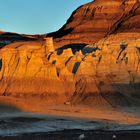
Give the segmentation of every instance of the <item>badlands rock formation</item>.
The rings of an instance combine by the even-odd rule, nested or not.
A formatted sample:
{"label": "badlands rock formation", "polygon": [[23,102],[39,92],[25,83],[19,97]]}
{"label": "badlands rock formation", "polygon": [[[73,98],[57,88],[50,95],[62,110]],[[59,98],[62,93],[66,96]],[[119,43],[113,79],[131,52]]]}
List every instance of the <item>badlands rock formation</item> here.
{"label": "badlands rock formation", "polygon": [[[103,0],[96,0],[79,8],[72,14],[72,15],[65,26],[56,33],[51,34],[55,39],[55,45],[53,46],[52,38],[47,38],[43,41],[38,41],[14,43],[3,47],[0,51],[0,95],[4,96],[29,97],[39,97],[44,98],[51,103],[63,103],[69,101],[73,104],[85,104],[106,106],[109,105],[113,106],[120,105],[139,105],[140,99],[140,54],[140,42],[139,23],[139,0],[111,0],[107,1]],[[77,43],[87,43],[88,45],[84,47]],[[75,43],[77,44],[69,44],[71,43]],[[60,49],[54,49],[58,47]]]}
{"label": "badlands rock formation", "polygon": [[113,33],[124,32],[140,32],[140,4],[139,0],[95,0],[93,1],[80,7],[74,11],[66,23],[59,31],[49,34],[49,36],[53,36],[55,39],[55,45],[56,47],[60,47],[66,44],[79,43],[84,43],[88,44],[97,42],[98,41],[104,37],[108,36]]}
{"label": "badlands rock formation", "polygon": [[69,57],[65,51],[64,52],[61,56],[57,55],[57,51],[52,53],[53,47],[50,46],[52,42],[51,38],[44,42],[42,46],[42,42],[29,42],[15,43],[6,46],[0,50],[0,95],[7,96],[14,96],[18,97],[22,96],[27,97],[35,96],[39,97],[47,97],[49,98],[48,102],[54,102],[58,101],[60,96],[60,101],[58,102],[64,102],[66,96],[68,97],[72,93],[74,89],[73,74],[69,72],[65,66],[65,64],[72,55],[72,51]]}
{"label": "badlands rock formation", "polygon": [[[83,55],[82,51],[86,48],[74,54],[70,48],[62,51],[61,54],[58,50],[51,52],[45,44],[39,43],[29,42],[22,44],[17,43],[9,45],[0,50],[0,54],[1,58],[0,59],[0,94],[4,96],[29,97],[42,97],[52,103],[63,103],[68,100],[74,104],[82,104],[107,105],[134,105],[139,104],[140,97],[139,93],[140,89],[140,76],[140,66],[139,68],[140,56],[140,34],[133,34],[131,33],[126,36],[120,33],[116,35],[112,35],[108,38],[100,40],[96,45],[91,45],[93,51],[84,55]],[[90,45],[86,47],[88,48],[91,46]],[[122,42],[125,40],[127,42]]]}

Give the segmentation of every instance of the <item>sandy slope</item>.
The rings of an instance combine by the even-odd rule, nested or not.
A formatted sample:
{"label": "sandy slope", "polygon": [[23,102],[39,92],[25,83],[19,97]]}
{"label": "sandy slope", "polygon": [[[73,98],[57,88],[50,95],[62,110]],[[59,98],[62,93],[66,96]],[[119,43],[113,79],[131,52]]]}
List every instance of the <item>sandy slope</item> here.
{"label": "sandy slope", "polygon": [[[102,107],[96,107],[80,106],[62,105],[51,105],[46,102],[42,99],[21,99],[10,97],[0,97],[0,102],[12,106],[12,111],[15,106],[15,110],[20,110],[26,112],[32,112],[36,113],[43,114],[58,116],[74,117],[87,119],[94,120],[106,121],[110,122],[114,122],[120,124],[136,124],[140,123],[140,118],[139,107],[129,107],[120,108]],[[2,109],[2,107],[0,107],[0,112]]]}

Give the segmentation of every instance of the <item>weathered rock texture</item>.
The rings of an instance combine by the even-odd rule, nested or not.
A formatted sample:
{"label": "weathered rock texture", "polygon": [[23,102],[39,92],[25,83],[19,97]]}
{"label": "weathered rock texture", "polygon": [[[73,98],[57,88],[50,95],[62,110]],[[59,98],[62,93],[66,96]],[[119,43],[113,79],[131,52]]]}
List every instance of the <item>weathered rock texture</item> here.
{"label": "weathered rock texture", "polygon": [[87,44],[94,43],[107,36],[113,33],[122,32],[140,32],[140,4],[139,0],[95,0],[93,1],[80,7],[74,11],[70,17],[67,22],[59,31],[49,34],[49,36],[53,36],[55,39],[56,44],[55,42],[56,47],[60,47],[66,44],[79,43],[85,43]]}
{"label": "weathered rock texture", "polygon": [[[68,100],[74,104],[79,104],[86,103],[84,104],[105,105],[113,105],[111,106],[120,105],[135,105],[139,103],[140,97],[139,93],[140,89],[140,67],[139,65],[140,61],[139,56],[140,58],[140,34],[133,34],[131,33],[126,35],[119,33],[116,35],[112,35],[109,37],[101,40],[95,45],[90,45],[86,48],[93,51],[88,51],[84,56],[82,50],[73,54],[71,48],[61,51],[63,52],[59,53],[60,49],[51,53],[45,53],[48,52],[44,48],[41,43],[28,42],[23,44],[16,43],[14,44],[8,45],[2,49],[0,51],[0,95],[6,96],[27,97],[42,97],[51,102],[55,103],[59,102],[63,103]],[[84,52],[86,50],[84,47]],[[125,43],[122,42],[125,40]]]}
{"label": "weathered rock texture", "polygon": [[[140,87],[140,68],[139,64],[140,60],[139,58],[140,54],[140,38],[139,40],[140,34],[129,34],[125,35],[125,34],[118,33],[117,35],[112,35],[108,38],[102,40],[98,42],[98,48],[93,51],[94,52],[88,54],[81,63],[76,74],[77,78],[75,92],[73,96],[72,97],[72,101],[77,103],[81,102],[82,103],[86,101],[86,103],[99,104],[103,104],[108,103],[113,106],[117,104],[122,105],[126,105],[137,104],[136,100],[140,100],[140,93],[139,95]],[[128,44],[124,43],[121,43],[125,40]]]}
{"label": "weathered rock texture", "polygon": [[[52,60],[51,56],[50,59],[50,63],[48,59],[48,57],[49,53],[45,53],[50,51],[49,50],[45,50],[41,43],[28,42],[26,43],[16,43],[9,45],[0,50],[0,58],[1,62],[0,67],[0,95],[7,96],[18,96],[16,97],[25,96],[37,96],[48,97],[50,102],[51,101],[59,100],[59,97],[61,97],[60,100],[61,101],[67,100],[63,97],[70,95],[72,93],[74,85],[73,78],[73,74],[69,72],[65,66],[65,63],[69,57],[70,56],[64,56],[68,54],[64,54],[60,56],[60,57],[54,54],[51,54],[52,55],[54,60]],[[57,59],[59,60],[60,58],[60,64],[57,61]],[[56,61],[57,62],[56,65],[54,61]]]}
{"label": "weathered rock texture", "polygon": [[[72,15],[65,26],[57,32],[52,34],[55,38],[55,45],[63,45],[60,48],[55,50],[51,38],[47,38],[45,43],[42,39],[42,41],[24,42],[11,44],[6,46],[0,50],[0,95],[6,96],[27,97],[31,96],[34,97],[42,97],[52,103],[62,103],[69,101],[73,104],[79,104],[106,105],[116,106],[117,105],[139,105],[140,99],[140,54],[140,45],[139,20],[139,1],[133,0],[107,0],[96,0],[79,8],[72,14]],[[83,45],[76,45],[79,43],[92,43],[83,48]],[[70,43],[75,43],[74,48],[72,44],[66,45]]]}

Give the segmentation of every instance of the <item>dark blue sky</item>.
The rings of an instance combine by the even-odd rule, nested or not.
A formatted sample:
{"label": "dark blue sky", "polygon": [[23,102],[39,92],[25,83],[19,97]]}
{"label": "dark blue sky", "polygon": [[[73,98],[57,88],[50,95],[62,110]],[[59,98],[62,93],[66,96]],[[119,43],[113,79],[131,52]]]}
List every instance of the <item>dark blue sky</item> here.
{"label": "dark blue sky", "polygon": [[73,10],[74,10],[81,5],[89,2],[93,0],[0,0],[0,30],[8,31],[13,32],[30,34],[45,33],[57,30],[63,25],[71,14]]}

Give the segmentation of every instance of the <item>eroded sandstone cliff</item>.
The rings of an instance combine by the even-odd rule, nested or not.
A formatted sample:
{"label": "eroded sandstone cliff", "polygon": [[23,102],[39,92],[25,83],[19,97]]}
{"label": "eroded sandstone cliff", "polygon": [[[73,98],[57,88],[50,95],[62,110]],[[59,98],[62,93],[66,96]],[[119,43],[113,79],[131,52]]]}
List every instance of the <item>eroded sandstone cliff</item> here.
{"label": "eroded sandstone cliff", "polygon": [[[63,103],[68,101],[74,104],[106,105],[105,106],[109,105],[113,106],[120,105],[139,105],[140,99],[139,90],[140,92],[140,45],[139,20],[139,0],[111,0],[107,1],[103,0],[95,0],[95,1],[87,4],[77,9],[72,15],[65,26],[57,32],[49,35],[55,36],[55,48],[53,48],[52,41],[46,39],[46,45],[42,40],[38,41],[14,43],[6,46],[0,50],[0,95],[4,96],[29,97],[39,97],[44,98],[51,103]],[[85,46],[86,43],[90,45]],[[59,49],[54,49],[58,47],[59,45]]]}
{"label": "eroded sandstone cliff", "polygon": [[[41,97],[45,98],[50,102],[59,102],[63,103],[68,100],[74,104],[84,103],[86,104],[103,105],[103,104],[115,106],[116,105],[125,105],[138,104],[140,98],[139,94],[140,88],[140,69],[139,65],[140,59],[139,60],[140,52],[140,38],[139,40],[140,34],[133,34],[131,33],[126,35],[121,33],[116,35],[112,35],[108,38],[103,39],[99,41],[96,45],[90,45],[86,47],[93,50],[90,52],[85,52],[85,48],[82,50],[73,54],[72,50],[69,48],[65,50],[61,50],[61,53],[57,50],[51,53],[47,53],[41,43],[36,43],[30,42],[22,44],[17,43],[9,45],[0,50],[1,61],[0,80],[0,94],[4,96],[29,97]],[[84,56],[83,52],[87,53]]]}

